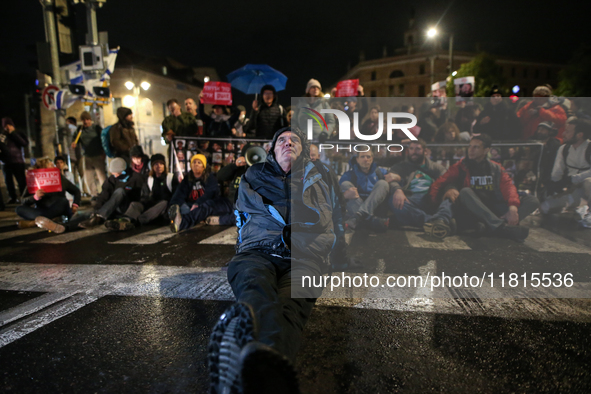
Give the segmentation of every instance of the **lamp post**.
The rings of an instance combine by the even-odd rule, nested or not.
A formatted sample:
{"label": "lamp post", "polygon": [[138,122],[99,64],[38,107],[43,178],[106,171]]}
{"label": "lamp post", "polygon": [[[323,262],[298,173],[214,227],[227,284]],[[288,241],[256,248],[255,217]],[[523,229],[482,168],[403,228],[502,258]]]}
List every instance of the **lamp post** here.
{"label": "lamp post", "polygon": [[[453,45],[454,37],[453,33],[449,33],[449,66],[448,64],[449,70],[448,75],[451,75],[453,72]],[[436,28],[430,28],[427,32],[427,38],[433,39],[440,34]],[[432,55],[431,60],[431,84],[433,84],[434,74],[434,59]]]}
{"label": "lamp post", "polygon": [[146,81],[142,81],[139,86],[135,84],[131,79],[124,84],[128,90],[133,91],[133,95],[128,95],[123,97],[123,105],[126,107],[134,107],[135,109],[137,126],[138,130],[138,139],[141,145],[143,145],[140,124],[140,110],[139,97],[141,89],[146,91],[150,88],[151,84]]}

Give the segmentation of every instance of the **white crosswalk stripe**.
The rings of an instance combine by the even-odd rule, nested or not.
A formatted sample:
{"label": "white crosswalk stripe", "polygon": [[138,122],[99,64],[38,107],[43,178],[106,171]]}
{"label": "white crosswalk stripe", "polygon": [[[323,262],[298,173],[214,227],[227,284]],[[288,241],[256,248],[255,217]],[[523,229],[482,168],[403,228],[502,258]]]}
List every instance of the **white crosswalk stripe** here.
{"label": "white crosswalk stripe", "polygon": [[591,248],[579,244],[571,241],[557,234],[541,228],[530,228],[529,236],[525,241],[525,245],[539,252],[563,252],[570,253],[591,254]]}
{"label": "white crosswalk stripe", "polygon": [[215,235],[203,240],[198,243],[202,244],[206,244],[227,245],[235,245],[237,240],[237,230],[235,227],[231,227]]}
{"label": "white crosswalk stripe", "polygon": [[32,228],[20,229],[13,231],[8,232],[0,233],[0,241],[9,239],[28,235],[41,232],[46,230],[41,229],[37,227]]}
{"label": "white crosswalk stripe", "polygon": [[162,227],[140,234],[126,238],[113,242],[108,242],[111,244],[131,244],[142,245],[155,244],[162,241],[166,240],[175,236],[176,234],[172,232],[169,226]]}
{"label": "white crosswalk stripe", "polygon": [[32,243],[62,244],[67,243],[91,236],[92,236],[108,232],[108,229],[103,226],[99,226],[94,228],[84,230],[69,232],[51,237],[46,238],[38,240],[32,241]]}
{"label": "white crosswalk stripe", "polygon": [[472,250],[460,237],[456,236],[447,237],[442,240],[436,240],[421,232],[411,231],[405,231],[407,239],[410,245],[415,248],[422,248],[446,250]]}

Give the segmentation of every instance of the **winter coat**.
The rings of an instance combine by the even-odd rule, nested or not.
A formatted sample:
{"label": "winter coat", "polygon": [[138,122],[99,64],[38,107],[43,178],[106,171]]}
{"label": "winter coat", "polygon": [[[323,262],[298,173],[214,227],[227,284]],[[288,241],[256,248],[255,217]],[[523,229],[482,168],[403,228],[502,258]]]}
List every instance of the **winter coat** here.
{"label": "winter coat", "polygon": [[[240,183],[235,213],[237,218],[238,236],[236,247],[238,253],[251,250],[286,258],[292,257],[298,260],[312,262],[326,272],[329,268],[328,257],[336,242],[337,238],[333,213],[338,214],[340,210],[328,184],[314,164],[302,156],[293,164],[292,171],[286,174],[276,161],[273,155],[269,154],[265,162],[256,164],[249,168]],[[281,129],[275,135],[273,140],[274,144]],[[291,243],[291,249],[287,246]]]}
{"label": "winter coat", "polygon": [[[349,161],[350,169],[341,176],[339,183],[341,184],[346,181],[352,182],[357,189],[360,197],[364,200],[370,195],[375,184],[383,177],[378,177],[375,170],[379,168],[375,160],[374,160],[367,174],[362,172],[356,160],[357,156],[353,156]],[[379,170],[383,175],[387,174],[387,170],[380,167]]]}
{"label": "winter coat", "polygon": [[[476,123],[473,128],[473,132],[478,134],[483,133],[487,134],[494,140],[504,141],[515,140],[519,140],[521,137],[521,126],[515,112],[508,106],[506,102],[501,102],[496,105],[488,102],[479,116]],[[480,123],[482,119],[487,116],[491,119],[485,124]]]}
{"label": "winter coat", "polygon": [[198,110],[199,117],[204,123],[206,127],[206,135],[212,137],[218,137],[223,138],[232,136],[232,130],[233,126],[237,121],[240,115],[240,110],[234,108],[231,116],[225,114],[219,115],[213,114],[209,115],[205,114],[203,103],[199,103]]}
{"label": "winter coat", "polygon": [[149,176],[142,189],[141,199],[140,201],[146,210],[161,201],[170,201],[179,184],[178,179],[171,173],[166,174],[163,174],[159,177]]}
{"label": "winter coat", "polygon": [[425,166],[418,165],[407,160],[401,162],[396,164],[390,168],[389,172],[400,176],[402,181],[396,182],[390,182],[390,191],[394,192],[399,189],[401,189],[408,195],[412,193],[408,189],[412,180],[414,179],[418,170],[428,175],[434,180],[438,179],[442,175],[446,172],[446,169],[441,165],[425,157]]}
{"label": "winter coat", "polygon": [[[465,158],[450,167],[447,171],[432,184],[429,193],[433,202],[436,203],[443,195],[448,190],[452,188],[459,190],[465,187],[470,188],[472,179],[470,172],[466,164]],[[487,171],[492,178],[492,183],[496,201],[503,201],[509,206],[520,207],[520,201],[519,196],[511,178],[502,166],[498,163],[485,159],[482,165],[487,167]]]}
{"label": "winter coat", "polygon": [[272,90],[274,94],[273,102],[269,105],[268,105],[262,101],[262,91],[261,94],[261,98],[259,101],[259,110],[254,112],[254,113],[246,128],[246,133],[255,134],[255,138],[262,139],[272,139],[276,131],[287,125],[287,121],[285,112],[282,106],[278,104],[275,90],[271,85],[264,86],[265,90]]}
{"label": "winter coat", "polygon": [[145,182],[148,179],[150,171],[149,158],[147,155],[143,155],[142,158],[142,164],[143,164],[142,168],[138,172],[133,169],[133,163],[129,164],[132,171],[136,172],[140,175],[141,175]]}
{"label": "winter coat", "polygon": [[0,158],[5,164],[18,164],[16,163],[24,164],[24,148],[28,146],[29,142],[27,136],[23,133],[17,130],[10,133],[8,131],[2,130],[0,133],[0,142],[3,146],[0,148],[2,151]]}
{"label": "winter coat", "polygon": [[23,205],[41,207],[48,207],[52,205],[59,198],[66,198],[66,192],[70,194],[74,197],[73,204],[80,206],[81,202],[81,193],[79,189],[63,175],[61,175],[62,192],[47,193],[39,200],[35,200],[34,195],[29,194],[23,201]]}
{"label": "winter coat", "polygon": [[565,111],[559,103],[555,100],[549,100],[547,103],[540,107],[536,113],[532,114],[528,110],[537,108],[534,105],[534,100],[524,105],[517,113],[523,127],[523,133],[521,137],[521,140],[525,141],[531,138],[536,133],[539,123],[546,121],[552,121],[558,128],[558,133],[556,137],[562,142],[562,135],[565,128],[567,116]]}
{"label": "winter coat", "polygon": [[101,137],[102,128],[97,125],[92,125],[88,128],[83,128],[81,125],[78,129],[78,132],[82,131],[81,132],[78,144],[81,145],[84,150],[84,156],[89,157],[95,157],[100,156],[105,154],[102,146]]}
{"label": "winter coat", "polygon": [[162,136],[168,144],[169,142],[165,137],[166,133],[171,130],[175,133],[175,137],[189,136],[193,137],[197,136],[198,132],[198,127],[196,119],[191,113],[185,112],[181,112],[181,116],[175,117],[174,115],[170,115],[165,118],[162,123]]}
{"label": "winter coat", "polygon": [[128,168],[120,176],[116,177],[112,175],[103,183],[101,192],[98,196],[94,208],[96,210],[100,209],[111,197],[116,189],[125,189],[126,194],[129,202],[135,202],[140,201],[141,193],[144,183],[144,179],[137,173]]}
{"label": "winter coat", "polygon": [[181,205],[186,204],[190,206],[195,204],[200,205],[209,200],[220,198],[221,195],[219,185],[215,174],[210,174],[205,182],[202,178],[195,178],[191,170],[179,185],[170,201],[170,205]]}
{"label": "winter coat", "polygon": [[117,109],[117,116],[120,121],[111,127],[109,133],[111,145],[114,153],[116,157],[129,158],[130,156],[129,150],[134,146],[139,145],[138,138],[134,129],[134,123],[126,120],[126,116],[132,112],[127,108],[121,107]]}

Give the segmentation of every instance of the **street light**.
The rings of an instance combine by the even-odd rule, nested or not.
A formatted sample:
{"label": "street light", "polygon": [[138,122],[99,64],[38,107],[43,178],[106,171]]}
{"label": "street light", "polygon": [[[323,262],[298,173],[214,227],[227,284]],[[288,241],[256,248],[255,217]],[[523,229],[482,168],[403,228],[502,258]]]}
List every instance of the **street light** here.
{"label": "street light", "polygon": [[[453,77],[452,69],[453,71],[453,41],[454,37],[453,33],[449,33],[449,71],[452,75]],[[427,32],[427,37],[432,38],[436,37],[439,33],[436,28],[430,28]],[[431,58],[431,84],[433,84],[433,73],[434,63],[433,65],[434,60],[435,59]]]}
{"label": "street light", "polygon": [[436,29],[434,28],[432,28],[428,30],[427,35],[430,39],[431,38],[435,37],[438,33]]}
{"label": "street light", "polygon": [[[141,144],[140,112],[140,104],[139,100],[140,90],[146,91],[150,88],[151,84],[147,81],[143,81],[138,85],[131,80],[124,82],[124,86],[129,90],[133,91],[133,95],[127,95],[123,97],[122,103],[125,107],[130,108],[135,107],[135,111],[136,122],[138,130],[138,138]],[[132,74],[132,80],[133,78],[133,72]]]}
{"label": "street light", "polygon": [[209,76],[205,76],[203,80],[204,80],[205,84],[206,83],[210,81],[210,77]]}
{"label": "street light", "polygon": [[146,91],[150,88],[151,84],[149,82],[145,81],[142,81],[140,85],[142,89]]}

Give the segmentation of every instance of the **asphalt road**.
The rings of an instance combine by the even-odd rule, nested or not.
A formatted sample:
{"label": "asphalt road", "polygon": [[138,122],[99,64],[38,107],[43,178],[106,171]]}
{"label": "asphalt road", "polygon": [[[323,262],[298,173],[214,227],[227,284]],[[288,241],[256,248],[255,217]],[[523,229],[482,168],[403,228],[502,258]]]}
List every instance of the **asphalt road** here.
{"label": "asphalt road", "polygon": [[[350,298],[320,298],[307,326],[297,364],[302,392],[307,393],[591,393],[591,303],[586,299],[569,298],[569,294],[583,294],[591,288],[591,248],[575,237],[535,227],[525,245],[492,238],[454,237],[435,243],[406,228],[376,235],[354,236],[350,250],[361,258],[364,267],[356,271],[384,276],[433,275],[479,275],[485,272],[524,274],[533,272],[572,273],[576,283],[571,292],[538,288],[535,298],[524,292],[509,298],[490,298],[490,290],[448,290],[442,299],[432,293],[416,292],[407,298],[378,298],[373,290],[351,294]],[[35,229],[15,230],[13,213],[0,212],[0,391],[9,393],[98,392],[202,393],[207,391],[206,345],[212,325],[234,298],[225,278],[224,266],[234,253],[232,228],[202,226],[181,234],[171,234],[167,228],[147,227],[124,233],[109,233],[100,228],[56,235]]]}

